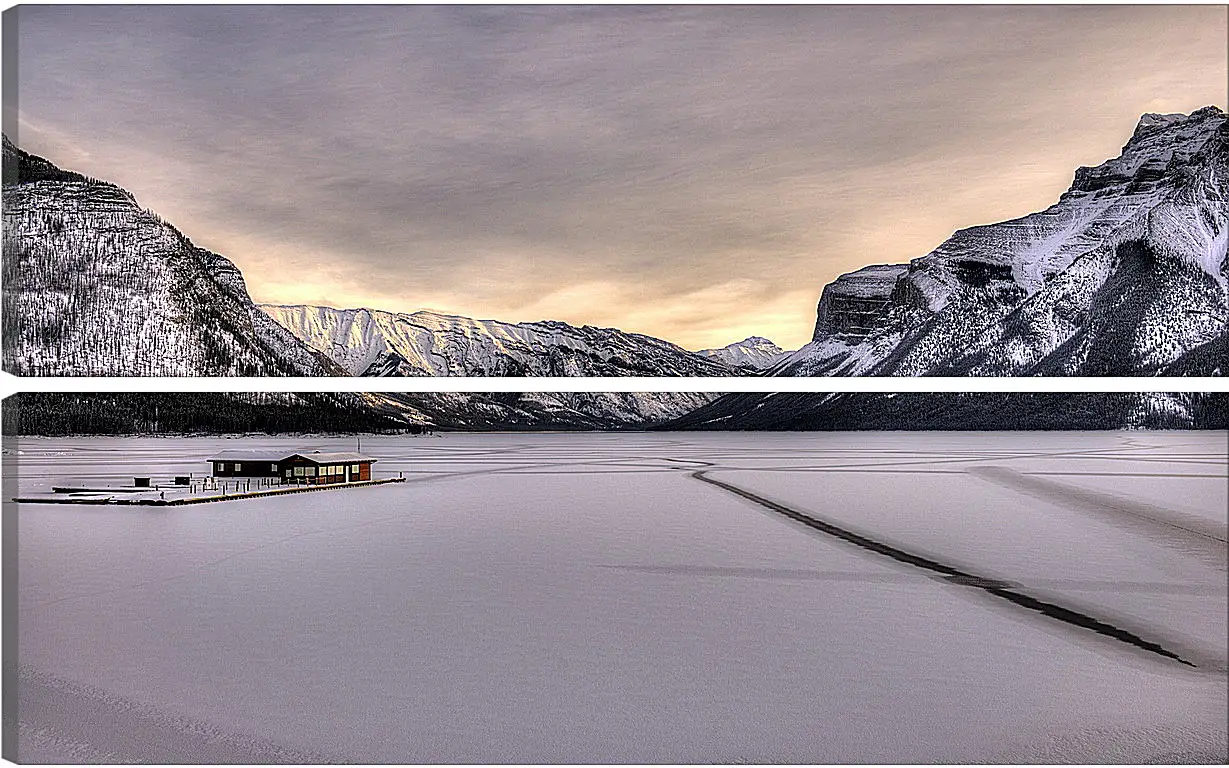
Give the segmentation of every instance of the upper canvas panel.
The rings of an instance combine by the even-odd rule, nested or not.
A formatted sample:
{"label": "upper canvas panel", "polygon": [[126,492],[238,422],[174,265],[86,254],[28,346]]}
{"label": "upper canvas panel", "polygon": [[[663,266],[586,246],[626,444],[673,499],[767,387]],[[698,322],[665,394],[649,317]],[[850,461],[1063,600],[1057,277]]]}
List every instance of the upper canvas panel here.
{"label": "upper canvas panel", "polygon": [[1220,375],[1228,357],[1229,123],[1212,101],[1225,98],[1224,7],[551,7],[31,6],[6,11],[5,83],[3,364],[13,374],[51,376],[831,376]]}

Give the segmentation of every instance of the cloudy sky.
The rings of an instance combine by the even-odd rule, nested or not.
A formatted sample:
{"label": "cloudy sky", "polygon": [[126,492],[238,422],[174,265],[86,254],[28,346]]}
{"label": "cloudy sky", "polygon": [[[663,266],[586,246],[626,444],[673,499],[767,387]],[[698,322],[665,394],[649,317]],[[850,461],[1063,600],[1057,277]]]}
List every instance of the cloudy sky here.
{"label": "cloudy sky", "polygon": [[793,348],[809,339],[821,287],[844,271],[922,256],[960,227],[1005,219],[1045,208],[1066,188],[1077,165],[1094,165],[1117,154],[1143,112],[1186,112],[1210,104],[1226,107],[1225,7],[796,7],[516,7],[24,6],[19,9],[17,144],[67,167],[117,182],[200,244],[230,257],[243,271],[255,300],[408,311],[425,308],[508,321],[555,319],[654,334],[691,348],[722,345],[756,333]]}

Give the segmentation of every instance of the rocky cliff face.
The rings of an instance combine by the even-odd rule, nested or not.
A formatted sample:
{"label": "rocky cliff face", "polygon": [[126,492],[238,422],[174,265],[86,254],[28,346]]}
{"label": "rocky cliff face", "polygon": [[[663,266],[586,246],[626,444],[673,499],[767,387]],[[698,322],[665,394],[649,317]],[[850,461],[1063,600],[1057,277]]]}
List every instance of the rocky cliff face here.
{"label": "rocky cliff face", "polygon": [[823,292],[814,340],[774,368],[772,373],[788,375],[1151,375],[1164,371],[1207,369],[1206,361],[1192,362],[1186,357],[1224,337],[1229,316],[1227,242],[1229,227],[1229,130],[1222,110],[1210,106],[1188,115],[1144,115],[1120,156],[1093,168],[1080,168],[1071,187],[1047,210],[1010,221],[962,230],[925,256],[904,265],[868,267],[840,278]]}
{"label": "rocky cliff face", "polygon": [[824,288],[817,309],[817,319],[812,340],[821,342],[833,338],[838,338],[855,343],[864,339],[875,329],[881,317],[891,305],[894,289],[899,278],[907,272],[908,265],[872,265],[842,276]]}
{"label": "rocky cliff face", "polygon": [[406,314],[367,309],[342,310],[313,306],[260,305],[263,310],[311,348],[327,356],[356,376],[732,376],[736,371],[724,363],[652,337],[606,328],[578,327],[555,321],[511,324],[492,320],[479,320],[424,311]]}
{"label": "rocky cliff face", "polygon": [[200,248],[154,214],[141,208],[130,194],[116,186],[63,170],[14,146],[4,138],[4,295],[3,299],[4,369],[18,375],[68,376],[333,375],[344,373],[337,365],[313,352],[257,309],[247,293],[241,274],[228,259]]}

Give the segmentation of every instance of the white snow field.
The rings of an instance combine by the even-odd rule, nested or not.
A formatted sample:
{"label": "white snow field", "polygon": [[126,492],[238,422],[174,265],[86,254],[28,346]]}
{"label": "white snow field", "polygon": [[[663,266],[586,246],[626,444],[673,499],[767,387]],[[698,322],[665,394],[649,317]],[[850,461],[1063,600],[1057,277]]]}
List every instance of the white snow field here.
{"label": "white snow field", "polygon": [[[5,651],[17,674],[16,734],[5,755],[27,762],[710,763],[1224,762],[1228,756],[1226,432],[1109,432],[1105,433],[887,433],[509,434],[362,438],[379,478],[405,472],[408,483],[185,507],[7,505],[5,527],[6,587],[15,598],[16,648]],[[353,450],[355,438],[20,438],[6,443],[5,498],[84,480],[99,483],[208,471],[203,459],[219,448],[304,447]],[[783,508],[838,527],[841,536],[789,518]]]}

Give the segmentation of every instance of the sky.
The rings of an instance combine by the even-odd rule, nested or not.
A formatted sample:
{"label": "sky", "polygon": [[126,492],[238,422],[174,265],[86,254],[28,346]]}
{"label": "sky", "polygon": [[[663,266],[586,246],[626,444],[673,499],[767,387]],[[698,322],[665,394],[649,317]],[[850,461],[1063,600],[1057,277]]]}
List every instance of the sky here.
{"label": "sky", "polygon": [[959,228],[1012,218],[1048,207],[1068,187],[1076,167],[1115,157],[1143,112],[1187,112],[1211,104],[1226,108],[1226,7],[1218,6],[20,6],[18,20],[16,144],[61,166],[118,183],[198,243],[237,263],[255,301],[411,312],[420,309],[515,322],[551,319],[647,333],[698,350],[759,334],[791,349],[809,341],[822,287],[846,271],[923,256]]}

